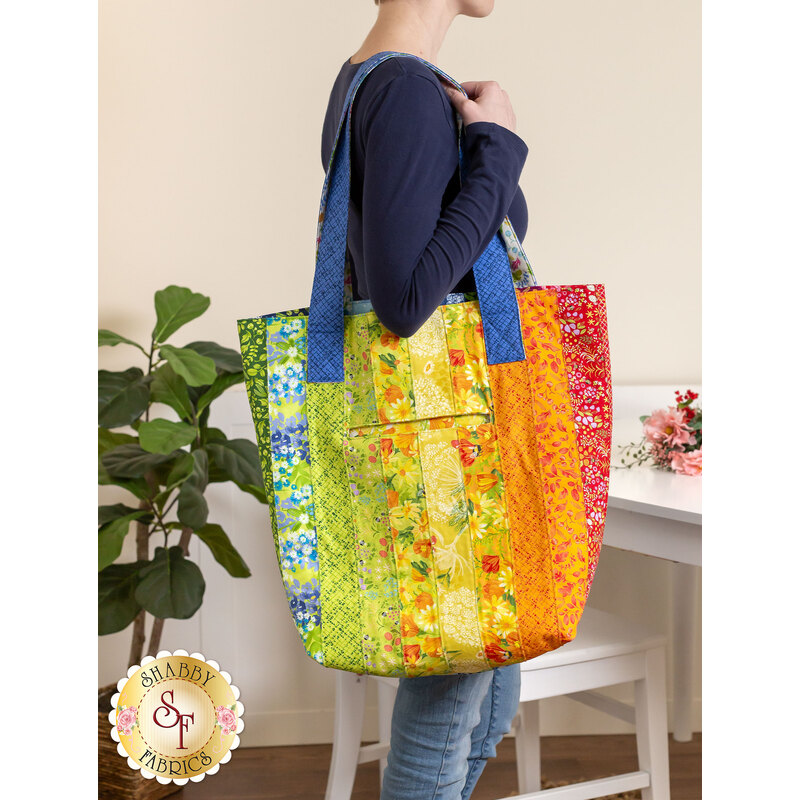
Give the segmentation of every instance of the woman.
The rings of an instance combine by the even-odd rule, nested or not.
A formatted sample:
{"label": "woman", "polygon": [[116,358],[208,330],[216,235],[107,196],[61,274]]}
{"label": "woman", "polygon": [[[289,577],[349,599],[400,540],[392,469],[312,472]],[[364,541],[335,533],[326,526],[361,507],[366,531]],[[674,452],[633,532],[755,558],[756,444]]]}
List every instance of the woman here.
{"label": "woman", "polygon": [[[521,241],[527,228],[527,209],[518,181],[528,152],[525,143],[514,133],[515,116],[507,94],[494,82],[471,82],[462,84],[469,97],[443,85],[432,70],[414,59],[394,58],[382,62],[368,75],[357,92],[352,111],[351,188],[348,247],[355,299],[369,299],[379,320],[391,331],[403,337],[412,335],[450,292],[476,291],[471,267],[508,215]],[[453,800],[469,798],[488,758],[496,755],[496,745],[508,731],[519,701],[519,665],[511,665],[479,673],[401,678],[392,719],[391,744],[380,800]],[[358,51],[343,64],[333,86],[323,128],[322,163],[327,168],[347,90],[361,62],[378,52],[390,50],[414,54],[434,64],[443,39],[455,16],[485,17],[492,11],[494,0],[378,0],[378,17]],[[459,186],[456,110],[464,121],[463,146],[469,174]]]}

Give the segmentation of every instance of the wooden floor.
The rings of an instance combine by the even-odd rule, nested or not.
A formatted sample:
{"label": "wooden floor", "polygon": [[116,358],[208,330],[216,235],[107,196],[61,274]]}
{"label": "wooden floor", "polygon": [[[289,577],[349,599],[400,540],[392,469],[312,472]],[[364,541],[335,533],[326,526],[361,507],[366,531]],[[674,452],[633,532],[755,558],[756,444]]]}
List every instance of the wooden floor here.
{"label": "wooden floor", "polygon": [[[208,776],[199,784],[189,784],[173,798],[186,800],[323,800],[331,750],[331,745],[306,745],[300,746],[239,749],[232,754],[232,758],[216,775]],[[606,735],[602,736],[548,737],[542,739],[542,777],[552,782],[586,780],[637,770],[635,740],[632,735]],[[670,742],[671,800],[701,800],[701,735],[695,734],[694,741],[687,743]],[[517,792],[514,740],[506,737],[498,747],[498,757],[489,761],[472,795],[472,800],[496,800]],[[359,765],[352,800],[379,800],[379,775],[377,761]]]}

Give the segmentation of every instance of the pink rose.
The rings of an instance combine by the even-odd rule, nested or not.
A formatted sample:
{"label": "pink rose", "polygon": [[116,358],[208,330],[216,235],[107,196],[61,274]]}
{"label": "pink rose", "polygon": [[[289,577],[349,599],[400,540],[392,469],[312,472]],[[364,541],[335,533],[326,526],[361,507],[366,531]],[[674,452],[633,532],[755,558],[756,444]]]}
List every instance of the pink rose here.
{"label": "pink rose", "polygon": [[222,735],[228,735],[236,729],[236,717],[233,711],[223,706],[216,706],[216,717],[222,729]]}
{"label": "pink rose", "polygon": [[137,721],[137,708],[132,706],[124,709],[117,717],[117,730],[126,735],[130,735],[133,727]]}
{"label": "pink rose", "polygon": [[688,452],[675,451],[671,455],[671,466],[674,471],[678,473],[693,476],[701,475],[702,471],[702,448]]}
{"label": "pink rose", "polygon": [[643,428],[646,439],[651,443],[661,443],[672,447],[676,447],[687,444],[694,444],[696,440],[695,435],[686,424],[683,409],[672,406],[654,411],[650,417],[644,421]]}

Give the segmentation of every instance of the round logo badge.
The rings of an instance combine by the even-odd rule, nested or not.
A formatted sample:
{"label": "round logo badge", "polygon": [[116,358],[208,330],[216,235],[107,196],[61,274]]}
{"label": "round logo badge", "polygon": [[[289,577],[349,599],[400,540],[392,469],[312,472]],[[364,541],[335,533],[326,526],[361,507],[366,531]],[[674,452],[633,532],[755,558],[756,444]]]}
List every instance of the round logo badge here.
{"label": "round logo badge", "polygon": [[156,657],[145,657],[140,665],[134,665],[117,685],[118,691],[111,699],[112,710],[109,715],[112,738],[118,742],[117,751],[127,759],[130,767],[141,771],[143,777],[183,785],[190,781],[197,782],[218,771],[220,765],[230,760],[231,752],[239,746],[239,734],[244,728],[242,717],[245,709],[239,699],[239,690],[231,682],[231,676],[214,661],[206,661],[201,653],[160,651]]}

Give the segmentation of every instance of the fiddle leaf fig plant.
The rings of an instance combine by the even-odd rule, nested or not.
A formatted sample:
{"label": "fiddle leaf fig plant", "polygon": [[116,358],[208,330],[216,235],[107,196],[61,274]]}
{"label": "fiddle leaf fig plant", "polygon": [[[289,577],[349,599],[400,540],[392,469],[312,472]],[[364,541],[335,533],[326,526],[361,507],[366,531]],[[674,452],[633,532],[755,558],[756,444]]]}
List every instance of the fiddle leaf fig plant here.
{"label": "fiddle leaf fig plant", "polygon": [[[263,503],[267,503],[256,444],[247,439],[228,439],[222,431],[208,426],[211,404],[229,388],[244,381],[240,353],[208,341],[196,341],[181,347],[167,342],[169,338],[186,324],[201,316],[210,306],[210,298],[174,284],[154,293],[156,321],[147,347],[109,330],[99,330],[99,347],[125,345],[138,349],[140,365],[121,371],[98,370],[99,484],[119,487],[131,496],[126,502],[98,506],[99,629],[100,635],[121,631],[133,623],[129,666],[141,662],[145,640],[146,611],[154,617],[147,652],[155,656],[159,647],[164,618],[189,619],[201,606],[206,585],[200,568],[187,557],[196,536],[232,577],[247,578],[251,572],[221,525],[210,521],[205,491],[210,483],[230,481]],[[117,564],[127,535],[135,534],[136,561]],[[155,416],[155,406],[167,412],[167,416]]]}

